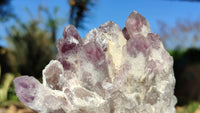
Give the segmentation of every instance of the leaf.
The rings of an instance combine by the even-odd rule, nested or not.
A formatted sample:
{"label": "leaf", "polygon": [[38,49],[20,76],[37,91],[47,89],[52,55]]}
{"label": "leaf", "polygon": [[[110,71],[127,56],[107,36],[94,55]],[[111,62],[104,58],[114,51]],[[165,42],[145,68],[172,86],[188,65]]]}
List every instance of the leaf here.
{"label": "leaf", "polygon": [[0,90],[0,102],[2,102],[6,100],[7,100],[8,91],[12,82],[14,78],[14,75],[10,73],[6,73],[8,74],[5,74],[5,78],[3,80],[3,86]]}

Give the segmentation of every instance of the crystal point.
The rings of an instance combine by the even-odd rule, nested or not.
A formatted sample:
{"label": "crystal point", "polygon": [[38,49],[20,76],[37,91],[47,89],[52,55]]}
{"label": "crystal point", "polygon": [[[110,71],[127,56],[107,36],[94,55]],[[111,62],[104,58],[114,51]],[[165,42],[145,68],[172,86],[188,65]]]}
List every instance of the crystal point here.
{"label": "crystal point", "polygon": [[22,102],[26,105],[28,106],[29,105],[32,103],[33,103],[34,100],[37,95],[36,96],[39,87],[41,87],[41,85],[39,81],[32,77],[26,76],[21,76],[23,77],[19,77],[14,80],[15,87],[16,93],[20,100]]}

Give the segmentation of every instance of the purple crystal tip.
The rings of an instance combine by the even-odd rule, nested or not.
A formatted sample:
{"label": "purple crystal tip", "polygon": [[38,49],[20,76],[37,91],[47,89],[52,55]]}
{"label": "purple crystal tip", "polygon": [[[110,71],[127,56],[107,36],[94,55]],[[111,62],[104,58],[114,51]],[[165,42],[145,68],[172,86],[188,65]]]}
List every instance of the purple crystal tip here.
{"label": "purple crystal tip", "polygon": [[33,102],[36,95],[35,95],[37,92],[37,88],[39,87],[38,84],[40,84],[38,80],[37,81],[34,77],[24,76],[20,76],[22,77],[18,77],[14,79],[15,89],[16,93],[20,100],[22,102],[26,105],[28,105],[28,104]]}

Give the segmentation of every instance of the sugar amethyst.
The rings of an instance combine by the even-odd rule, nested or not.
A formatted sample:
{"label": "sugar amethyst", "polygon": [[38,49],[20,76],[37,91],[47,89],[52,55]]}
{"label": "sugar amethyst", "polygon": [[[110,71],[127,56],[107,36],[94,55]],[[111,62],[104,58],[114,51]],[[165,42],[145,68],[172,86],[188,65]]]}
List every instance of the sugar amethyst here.
{"label": "sugar amethyst", "polygon": [[81,38],[74,26],[68,25],[63,32],[63,39],[59,39],[57,43],[58,54],[56,60],[52,60],[45,68],[43,71],[43,82],[42,84],[34,78],[29,76],[25,76],[17,77],[14,81],[16,93],[21,102],[35,111],[41,113],[123,113],[175,113],[176,98],[174,95],[175,80],[173,70],[173,60],[166,50],[165,50],[159,35],[152,33],[151,32],[149,24],[144,17],[137,12],[133,11],[129,16],[125,24],[125,27],[121,30],[120,26],[113,22],[109,21],[94,29],[89,32],[84,39]]}

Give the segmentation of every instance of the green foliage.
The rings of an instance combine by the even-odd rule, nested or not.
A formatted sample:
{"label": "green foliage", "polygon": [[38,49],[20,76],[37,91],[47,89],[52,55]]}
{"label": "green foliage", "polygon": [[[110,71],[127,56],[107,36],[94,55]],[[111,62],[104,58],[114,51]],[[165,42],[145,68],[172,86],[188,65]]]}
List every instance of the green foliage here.
{"label": "green foliage", "polygon": [[1,103],[7,100],[8,98],[8,92],[12,83],[13,79],[14,79],[14,75],[10,73],[8,73],[4,75],[3,82],[0,86],[1,86],[0,89],[0,103]]}
{"label": "green foliage", "polygon": [[38,78],[41,78],[41,72],[42,70],[48,63],[53,57],[54,55],[52,48],[53,48],[54,44],[50,37],[51,37],[51,34],[40,28],[39,27],[39,21],[35,20],[31,21],[27,24],[22,23],[18,23],[18,26],[12,26],[10,30],[9,35],[7,38],[8,43],[9,41],[9,46],[13,51],[11,57],[14,58],[13,66],[17,68],[18,72],[22,74],[22,75],[27,74],[34,76]]}
{"label": "green foliage", "polygon": [[182,50],[178,48],[176,49],[167,51],[169,52],[172,57],[173,55],[173,58],[181,58],[188,50],[189,49],[184,49]]}
{"label": "green foliage", "polygon": [[186,106],[182,107],[178,107],[177,109],[177,113],[194,113],[198,108],[200,104],[199,102],[191,102]]}
{"label": "green foliage", "polygon": [[[31,20],[27,22],[21,22],[20,18],[15,18],[16,24],[10,27],[8,31],[8,36],[5,38],[9,45],[9,47],[5,49],[4,48],[0,48],[2,50],[6,50],[5,54],[0,54],[1,59],[0,60],[2,64],[4,73],[9,72],[16,73],[20,73],[23,75],[30,74],[28,75],[34,76],[39,79],[41,79],[41,73],[44,68],[49,62],[50,60],[55,58],[56,49],[55,45],[56,39],[56,35],[58,27],[62,22],[62,19],[56,16],[56,15],[59,10],[60,9],[56,7],[53,12],[53,14],[49,12],[49,10],[48,9],[41,6],[39,6],[38,9],[38,17],[36,18],[35,19],[27,7],[26,10],[27,12],[31,18]],[[41,12],[42,13],[46,14],[47,18],[46,22],[41,16]]]}
{"label": "green foliage", "polygon": [[3,81],[1,82],[0,83],[0,107],[4,104],[9,101],[16,102],[18,101],[18,97],[17,97],[15,92],[13,80],[15,76],[13,75],[15,74],[10,73],[6,73],[3,77],[2,79],[1,76],[1,64],[0,67],[0,81]]}
{"label": "green foliage", "polygon": [[199,89],[200,89],[200,69],[199,71],[200,65],[200,50],[195,48],[191,48],[183,50],[177,49],[173,51],[170,51],[170,54],[173,56],[174,60],[174,71],[176,79],[175,94],[177,96],[178,100],[177,106],[178,105],[182,106],[187,104],[191,101],[200,101],[199,97],[200,93],[200,90],[196,90]]}

